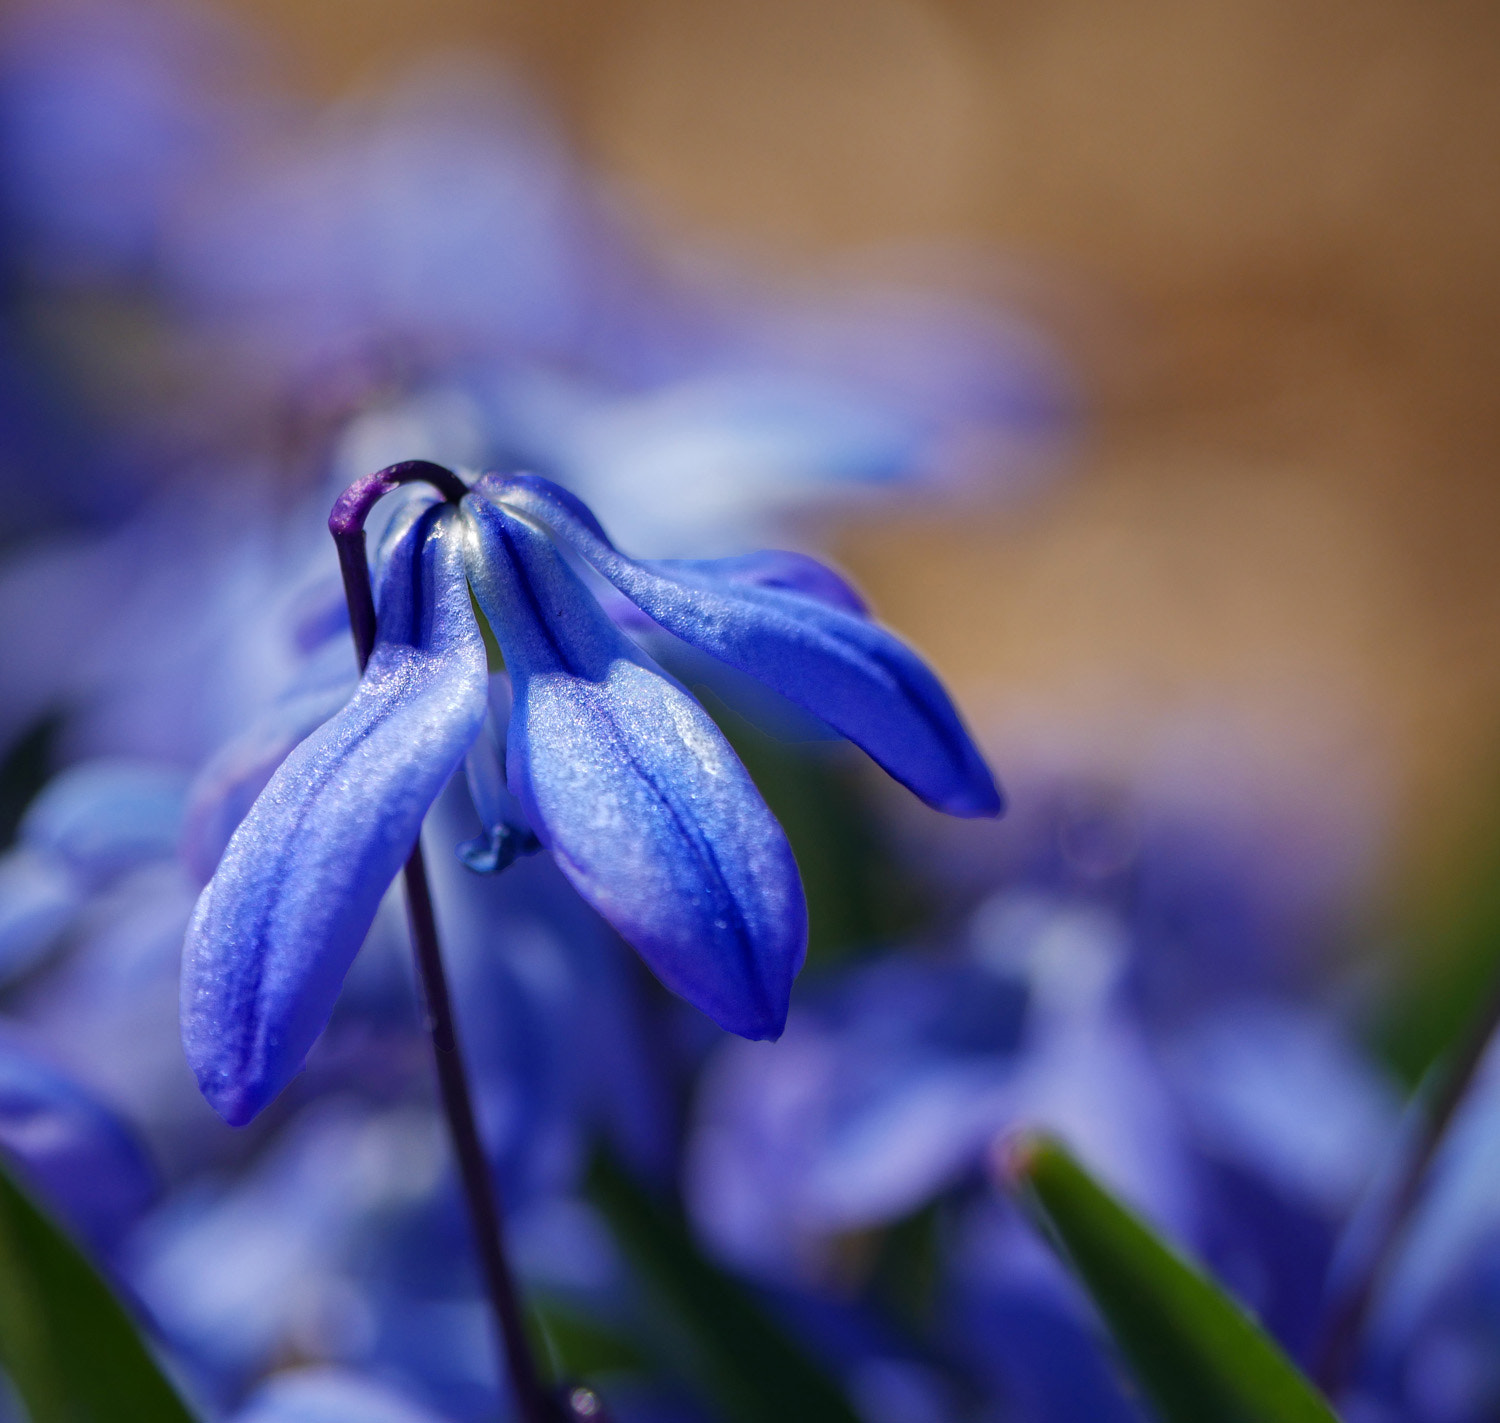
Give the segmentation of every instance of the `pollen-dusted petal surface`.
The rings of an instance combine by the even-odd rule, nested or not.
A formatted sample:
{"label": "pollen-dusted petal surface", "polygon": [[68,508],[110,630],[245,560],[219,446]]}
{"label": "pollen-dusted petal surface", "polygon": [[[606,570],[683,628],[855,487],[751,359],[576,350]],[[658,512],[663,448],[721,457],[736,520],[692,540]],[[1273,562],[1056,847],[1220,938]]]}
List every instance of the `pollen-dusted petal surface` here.
{"label": "pollen-dusted petal surface", "polygon": [[496,504],[471,497],[463,502],[471,529],[470,579],[477,600],[497,633],[515,687],[507,754],[509,780],[537,833],[575,887],[639,952],[664,984],[732,1031],[751,1038],[778,1037],[784,1025],[792,984],[806,951],[806,912],[798,870],[783,832],[728,744],[697,701],[659,671],[614,627],[542,529]]}
{"label": "pollen-dusted petal surface", "polygon": [[185,943],[181,1022],[187,1054],[205,1096],[226,1120],[239,1125],[254,1116],[293,1076],[328,1019],[338,991],[387,887],[414,845],[426,810],[460,762],[485,715],[487,685],[486,656],[469,600],[464,571],[462,525],[456,510],[446,506],[424,512],[389,553],[382,571],[376,645],[358,690],[346,707],[290,752],[237,830],[196,908]]}
{"label": "pollen-dusted petal surface", "polygon": [[651,566],[669,577],[700,578],[744,586],[769,588],[798,593],[861,617],[868,617],[868,606],[857,590],[831,568],[808,555],[786,550],[768,549],[735,556],[705,560],[659,560]]}
{"label": "pollen-dusted petal surface", "polygon": [[[481,479],[475,495],[498,501],[544,523],[659,625],[690,644],[765,683],[856,743],[891,775],[936,809],[960,816],[994,816],[1004,807],[1000,792],[945,690],[924,662],[892,634],[864,617],[857,597],[838,576],[802,556],[781,554],[779,567],[768,554],[718,561],[650,563],[628,559],[614,548],[588,510],[572,495],[538,476],[518,475]],[[808,563],[826,576],[813,578]]]}

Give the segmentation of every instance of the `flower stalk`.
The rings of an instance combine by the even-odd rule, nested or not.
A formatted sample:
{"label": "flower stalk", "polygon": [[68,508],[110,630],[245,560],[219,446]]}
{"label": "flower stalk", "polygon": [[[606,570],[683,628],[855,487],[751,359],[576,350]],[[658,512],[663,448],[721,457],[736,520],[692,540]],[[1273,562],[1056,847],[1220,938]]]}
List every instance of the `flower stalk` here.
{"label": "flower stalk", "polygon": [[[482,1275],[497,1328],[500,1353],[505,1362],[516,1407],[524,1423],[556,1423],[560,1415],[544,1387],[526,1329],[524,1312],[506,1250],[496,1184],[480,1139],[457,1032],[420,836],[403,868],[403,881],[426,1030],[432,1046],[441,1102],[467,1206]],[[364,521],[379,498],[408,482],[428,482],[454,504],[468,491],[453,473],[429,462],[411,460],[360,480],[339,498],[328,522],[337,547],[359,667],[362,673],[374,646],[376,617],[365,547]]]}

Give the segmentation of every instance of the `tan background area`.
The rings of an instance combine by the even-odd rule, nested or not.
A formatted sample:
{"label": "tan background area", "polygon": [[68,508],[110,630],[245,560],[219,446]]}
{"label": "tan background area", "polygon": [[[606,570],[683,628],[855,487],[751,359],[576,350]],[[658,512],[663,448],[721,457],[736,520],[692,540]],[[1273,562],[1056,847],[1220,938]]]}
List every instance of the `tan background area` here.
{"label": "tan background area", "polygon": [[1020,512],[942,511],[846,521],[835,544],[889,619],[933,653],[1000,751],[1007,736],[1066,739],[1104,770],[1135,770],[1192,728],[1215,723],[1267,784],[1317,789],[1331,771],[1395,787],[1382,804],[1402,849],[1439,864],[1500,767],[1500,489],[1493,464],[1500,445],[1500,9],[1487,4],[1293,3],[1289,0],[980,3],[976,0],[618,0],[479,3],[475,0],[240,0],[253,19],[277,31],[309,88],[328,93],[375,84],[429,49],[481,50],[512,57],[554,103],[584,154],[674,230],[699,231],[805,270],[855,248],[936,238],[995,244],[1012,260],[1012,288],[1043,319],[1077,368],[1091,416],[1068,479]]}

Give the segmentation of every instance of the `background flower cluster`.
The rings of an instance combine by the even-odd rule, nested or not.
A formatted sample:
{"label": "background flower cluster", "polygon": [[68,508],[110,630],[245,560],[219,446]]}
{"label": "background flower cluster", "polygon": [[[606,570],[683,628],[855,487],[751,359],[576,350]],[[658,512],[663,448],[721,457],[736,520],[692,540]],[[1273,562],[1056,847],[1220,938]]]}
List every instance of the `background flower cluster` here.
{"label": "background flower cluster", "polygon": [[[638,194],[593,172],[516,71],[455,57],[405,65],[390,83],[328,103],[295,96],[253,34],[207,8],[71,1],[14,10],[0,32],[0,922],[0,1150],[138,1308],[195,1407],[236,1423],[458,1423],[495,1417],[495,1360],[416,1008],[401,906],[388,898],[304,1073],[249,1129],[226,1128],[199,1097],[177,1034],[180,951],[191,905],[271,766],[348,699],[356,674],[326,512],[349,481],[400,458],[543,474],[586,498],[629,554],[705,557],[772,544],[911,563],[944,597],[935,626],[983,623],[1006,588],[1045,625],[1077,565],[1116,566],[1131,518],[1083,524],[1074,554],[1025,582],[954,585],[944,570],[1020,553],[1050,500],[1085,478],[1083,449],[1130,362],[1098,355],[1131,324],[1080,280],[998,278],[999,262],[949,250],[807,278],[673,227]],[[779,1043],[736,1040],[663,991],[542,855],[481,878],[448,851],[482,833],[459,786],[429,818],[433,881],[483,1129],[542,1336],[624,1423],[745,1417],[609,1205],[622,1188],[654,1203],[684,1242],[804,1352],[867,1423],[1038,1423],[1145,1418],[1087,1301],[1002,1188],[997,1150],[1016,1128],[1042,1124],[1245,1303],[1297,1361],[1314,1362],[1331,1292],[1400,1143],[1411,1087],[1459,1029],[1487,965],[1488,891],[1450,899],[1419,922],[1442,972],[1422,978],[1391,947],[1405,925],[1373,891],[1391,858],[1393,792],[1328,708],[1289,692],[1290,719],[1313,728],[1277,761],[1248,702],[1165,717],[1104,771],[1098,725],[1141,720],[1141,704],[1105,659],[1068,682],[1068,712],[987,693],[1004,660],[954,669],[961,697],[1012,798],[1001,824],[951,823],[888,795],[843,743],[817,741],[735,678],[686,659],[672,670],[702,694],[792,840],[810,902],[810,954]],[[1500,1409],[1500,1064],[1484,1064],[1378,1289],[1339,1407],[1355,1423],[1476,1423]],[[1162,596],[1191,605],[1189,576]]]}

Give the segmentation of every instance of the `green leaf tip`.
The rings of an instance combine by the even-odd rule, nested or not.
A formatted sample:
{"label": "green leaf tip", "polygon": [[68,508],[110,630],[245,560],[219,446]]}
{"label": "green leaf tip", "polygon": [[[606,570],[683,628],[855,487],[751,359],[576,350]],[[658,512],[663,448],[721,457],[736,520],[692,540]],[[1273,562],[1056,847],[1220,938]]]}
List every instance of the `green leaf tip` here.
{"label": "green leaf tip", "polygon": [[157,1362],[138,1327],[113,1290],[86,1255],[13,1178],[7,1165],[0,1159],[0,1360],[24,1403],[32,1423],[197,1423]]}
{"label": "green leaf tip", "polygon": [[1055,1139],[1029,1131],[1005,1139],[994,1149],[993,1164],[998,1181],[1013,1193],[1086,1290],[1136,1381],[1166,1423],[1338,1423],[1329,1403],[1252,1317],[1207,1275],[1168,1245],[1139,1217],[1114,1198]]}

